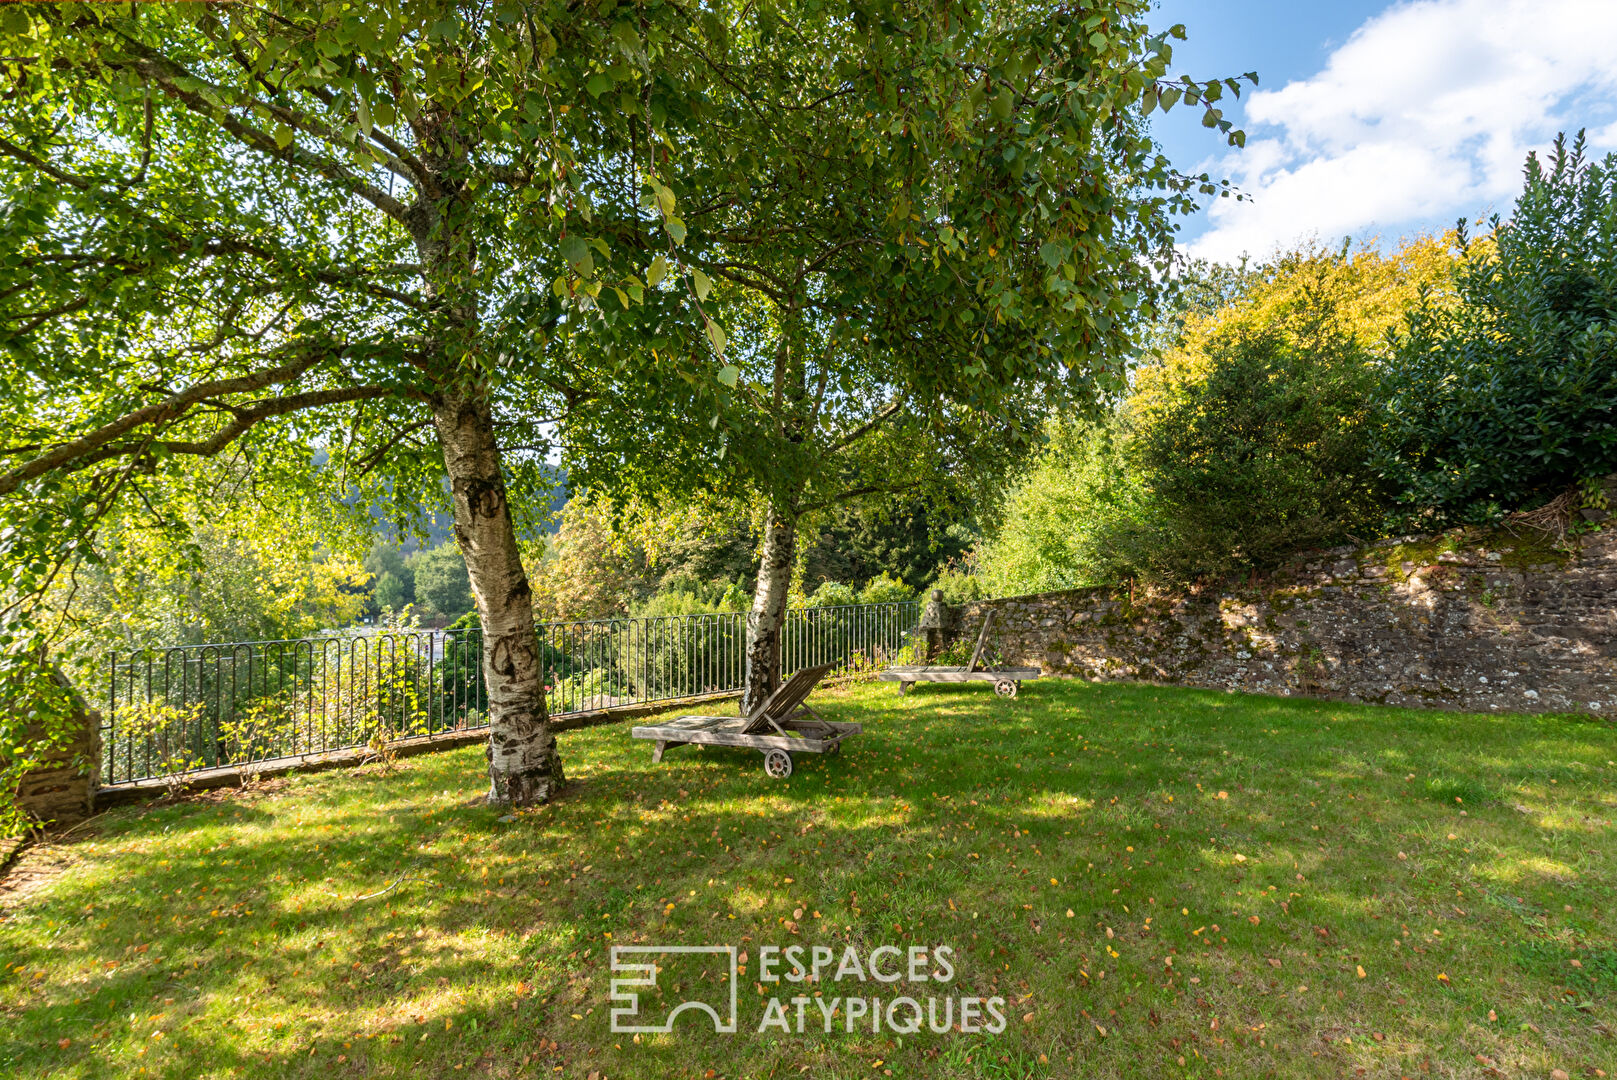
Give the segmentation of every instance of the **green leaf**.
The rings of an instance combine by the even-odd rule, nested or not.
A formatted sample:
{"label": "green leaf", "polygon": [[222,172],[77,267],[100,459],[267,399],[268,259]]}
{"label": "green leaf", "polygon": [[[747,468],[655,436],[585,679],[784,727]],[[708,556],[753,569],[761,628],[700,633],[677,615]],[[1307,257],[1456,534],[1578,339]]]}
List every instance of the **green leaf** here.
{"label": "green leaf", "polygon": [[661,254],[654,258],[647,271],[646,280],[648,285],[654,287],[660,284],[667,274],[668,266],[666,258]]}
{"label": "green leaf", "polygon": [[611,89],[615,84],[613,79],[605,73],[595,73],[586,83],[586,89],[592,97],[598,98],[605,92]]}
{"label": "green leaf", "polygon": [[627,52],[631,54],[637,54],[642,50],[639,36],[632,25],[626,22],[618,22],[613,27],[612,34],[617,43]]}
{"label": "green leaf", "polygon": [[727,337],[722,327],[715,321],[709,318],[705,322],[705,327],[709,338],[717,355],[722,358],[727,341]]}
{"label": "green leaf", "polygon": [[588,242],[575,233],[562,238],[559,245],[561,253],[576,272],[585,277],[591,276],[593,270],[593,257],[590,252]]}
{"label": "green leaf", "polygon": [[291,128],[283,124],[277,124],[273,131],[273,136],[278,148],[284,149],[291,144],[294,138],[294,133]]}
{"label": "green leaf", "polygon": [[994,98],[991,106],[993,114],[1000,120],[1006,120],[1012,115],[1014,104],[1013,94],[1009,88],[1003,88]]}
{"label": "green leaf", "polygon": [[676,217],[670,217],[665,220],[664,227],[676,244],[682,244],[686,236],[686,229],[682,220]]}
{"label": "green leaf", "polygon": [[705,301],[711,291],[712,283],[709,277],[702,270],[692,267],[691,274],[694,288],[699,300]]}
{"label": "green leaf", "polygon": [[718,372],[718,380],[725,385],[734,388],[737,384],[740,372],[738,367],[734,365],[726,365]]}

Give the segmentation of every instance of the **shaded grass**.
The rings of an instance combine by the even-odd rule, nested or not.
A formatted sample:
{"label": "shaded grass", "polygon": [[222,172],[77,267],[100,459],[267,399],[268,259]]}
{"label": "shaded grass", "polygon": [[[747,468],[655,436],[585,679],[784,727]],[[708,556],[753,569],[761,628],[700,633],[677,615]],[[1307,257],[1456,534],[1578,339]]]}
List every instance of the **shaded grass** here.
{"label": "shaded grass", "polygon": [[[800,757],[790,781],[769,781],[755,752],[682,747],[656,766],[620,726],[563,735],[571,786],[563,800],[504,825],[473,804],[483,756],[474,748],[411,760],[399,771],[299,776],[274,793],[115,811],[72,850],[79,864],[0,922],[0,1075],[227,1077],[447,1076],[680,1077],[1179,1077],[1470,1076],[1616,1073],[1617,938],[1609,916],[1617,899],[1617,732],[1596,721],[1418,712],[1184,690],[1043,680],[1008,702],[984,688],[855,686],[815,697],[823,714],[868,725],[839,758]],[[756,948],[768,944],[952,945],[957,973],[948,993],[1005,997],[1009,1028],[999,1036],[835,1030],[760,1035],[764,990],[787,1000],[801,987],[757,983]],[[637,1042],[608,1030],[611,944],[737,944],[754,960],[742,987],[740,1034],[722,1037],[693,1023]],[[822,993],[891,996],[900,990],[825,982]]]}

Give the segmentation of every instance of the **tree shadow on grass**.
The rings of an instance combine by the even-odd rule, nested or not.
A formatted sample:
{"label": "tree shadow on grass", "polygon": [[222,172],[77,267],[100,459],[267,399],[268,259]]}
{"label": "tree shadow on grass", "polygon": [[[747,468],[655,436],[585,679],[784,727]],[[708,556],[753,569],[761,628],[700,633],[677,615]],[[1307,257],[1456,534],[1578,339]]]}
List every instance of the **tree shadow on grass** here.
{"label": "tree shadow on grass", "polygon": [[[624,726],[564,734],[563,750],[580,782],[564,799],[503,824],[465,799],[482,775],[476,748],[432,756],[393,776],[311,775],[248,807],[224,802],[124,812],[103,828],[85,862],[0,930],[9,958],[0,1066],[18,1074],[155,1075],[444,1075],[458,1064],[497,1075],[632,1076],[867,1074],[876,1059],[905,1077],[977,1077],[1035,1062],[1031,1075],[1121,1077],[1221,1068],[1229,1075],[1318,1076],[1365,1069],[1471,1068],[1476,1052],[1523,1069],[1547,1064],[1541,1044],[1518,1036],[1526,1016],[1575,1056],[1600,1046],[1595,1024],[1613,1020],[1562,962],[1587,957],[1592,989],[1613,942],[1593,909],[1560,919],[1567,884],[1544,877],[1558,835],[1609,846],[1609,825],[1579,825],[1577,812],[1599,814],[1605,733],[1588,725],[1409,712],[1133,686],[1049,682],[1028,685],[1016,700],[951,688],[901,697],[866,686],[824,694],[822,714],[868,725],[837,757],[803,755],[789,781],[770,780],[754,751],[683,747],[657,766]],[[793,983],[758,988],[757,949],[764,944],[955,947],[954,995],[1004,996],[1011,1026],[994,1039],[867,1030],[758,1035],[764,1000],[803,992]],[[612,945],[733,944],[749,953],[740,1032],[730,1037],[688,1026],[638,1042],[609,1030]],[[1595,853],[1575,870],[1580,896],[1611,895],[1612,855]],[[890,987],[825,983],[822,993],[889,997]],[[1520,911],[1494,903],[1508,877]],[[403,873],[412,877],[387,894],[360,901]],[[1489,1028],[1490,1007],[1514,1022]]]}

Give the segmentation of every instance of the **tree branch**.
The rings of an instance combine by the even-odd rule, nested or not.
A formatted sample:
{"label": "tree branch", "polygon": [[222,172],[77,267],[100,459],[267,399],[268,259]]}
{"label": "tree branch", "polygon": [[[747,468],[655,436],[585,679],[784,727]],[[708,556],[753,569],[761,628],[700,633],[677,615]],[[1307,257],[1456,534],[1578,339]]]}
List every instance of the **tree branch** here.
{"label": "tree branch", "polygon": [[[182,416],[193,406],[203,401],[228,394],[250,392],[297,379],[315,365],[323,356],[317,355],[242,376],[199,383],[157,402],[135,410],[77,439],[59,445],[52,450],[0,475],[0,495],[11,494],[24,483],[53,471],[74,465],[141,426],[168,423]],[[104,455],[94,460],[106,460]]]}
{"label": "tree branch", "polygon": [[[199,92],[182,88],[178,80],[209,88],[222,100],[229,96],[224,91],[193,75],[176,62],[126,35],[120,35],[131,58],[124,64],[108,57],[108,62],[132,71],[150,84],[154,84],[194,112],[215,122],[248,147],[293,167],[315,172],[342,185],[400,223],[406,223],[409,209],[384,191],[361,179],[342,163],[304,150],[294,140],[283,147],[272,137],[236,118],[224,106],[215,104]],[[274,110],[285,106],[266,106]]]}
{"label": "tree branch", "polygon": [[901,410],[901,400],[895,399],[885,406],[870,419],[828,447],[826,453],[835,453],[868,435],[877,427]]}

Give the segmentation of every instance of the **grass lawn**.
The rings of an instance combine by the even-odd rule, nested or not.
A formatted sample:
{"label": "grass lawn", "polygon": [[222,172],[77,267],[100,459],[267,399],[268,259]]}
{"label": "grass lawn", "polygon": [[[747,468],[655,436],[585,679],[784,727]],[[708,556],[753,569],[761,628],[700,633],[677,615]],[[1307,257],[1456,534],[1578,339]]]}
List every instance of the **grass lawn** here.
{"label": "grass lawn", "polygon": [[[558,1077],[1528,1077],[1617,1075],[1617,727],[1592,720],[1431,713],[1159,688],[1044,680],[1005,701],[988,688],[864,684],[817,695],[823,714],[868,725],[839,757],[801,756],[790,780],[769,780],[757,752],[681,747],[658,766],[622,724],[562,736],[571,783],[563,800],[503,824],[474,805],[483,753],[475,748],[412,759],[393,771],[301,776],[264,791],[114,811],[64,850],[72,865],[0,921],[0,1076],[228,1077],[491,1076]],[[623,944],[734,944],[746,953],[737,1034],[715,1034],[707,1017],[685,1014],[672,1035],[613,1035],[607,949]],[[899,1035],[837,1012],[829,1035],[811,999],[804,1032],[756,1031],[769,1000],[826,997],[1003,997],[1004,1032]],[[911,985],[822,978],[818,984],[759,981],[759,947],[795,944],[868,954],[879,945],[952,947],[953,981]],[[644,1012],[715,989],[712,957],[674,958]]]}

